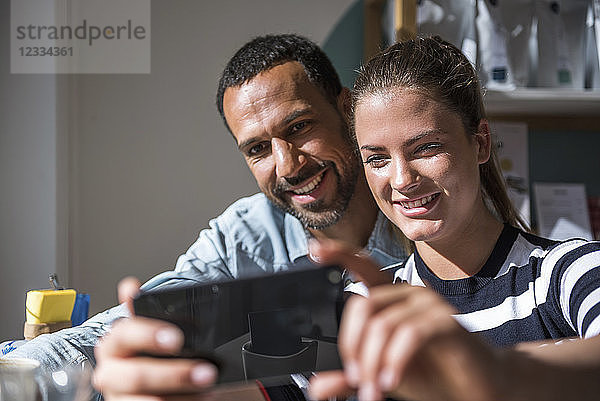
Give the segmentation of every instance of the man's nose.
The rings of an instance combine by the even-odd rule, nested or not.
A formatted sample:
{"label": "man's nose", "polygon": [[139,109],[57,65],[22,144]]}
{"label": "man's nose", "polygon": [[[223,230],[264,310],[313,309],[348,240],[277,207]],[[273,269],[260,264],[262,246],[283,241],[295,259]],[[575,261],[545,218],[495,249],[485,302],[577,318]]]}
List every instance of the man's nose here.
{"label": "man's nose", "polygon": [[305,155],[293,144],[285,140],[278,138],[273,138],[271,141],[272,153],[275,160],[276,172],[277,177],[295,177],[303,166],[306,164],[307,160]]}
{"label": "man's nose", "polygon": [[393,189],[399,192],[405,192],[409,191],[417,186],[420,180],[420,175],[411,166],[407,161],[395,159],[392,163],[393,163],[391,182],[392,189]]}

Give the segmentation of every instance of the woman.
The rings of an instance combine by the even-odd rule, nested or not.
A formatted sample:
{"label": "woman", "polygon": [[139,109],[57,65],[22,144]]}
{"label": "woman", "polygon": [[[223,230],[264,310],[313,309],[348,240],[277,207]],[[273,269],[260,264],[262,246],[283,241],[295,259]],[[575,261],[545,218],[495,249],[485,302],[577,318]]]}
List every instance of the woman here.
{"label": "woman", "polygon": [[[417,400],[572,400],[598,399],[600,392],[600,243],[577,240],[555,242],[527,234],[509,201],[496,163],[477,78],[469,61],[454,46],[436,37],[398,43],[375,57],[360,71],[353,92],[353,127],[368,183],[381,210],[410,240],[415,252],[396,273],[396,282],[410,283],[372,288],[369,298],[354,297],[348,302],[341,325],[339,343],[345,371],[320,374],[312,384],[312,395],[319,399],[358,391],[360,400],[381,399],[384,395]],[[373,284],[378,282],[373,263],[335,243],[311,244],[311,252],[319,261],[342,263]],[[571,339],[557,344],[562,337]]]}

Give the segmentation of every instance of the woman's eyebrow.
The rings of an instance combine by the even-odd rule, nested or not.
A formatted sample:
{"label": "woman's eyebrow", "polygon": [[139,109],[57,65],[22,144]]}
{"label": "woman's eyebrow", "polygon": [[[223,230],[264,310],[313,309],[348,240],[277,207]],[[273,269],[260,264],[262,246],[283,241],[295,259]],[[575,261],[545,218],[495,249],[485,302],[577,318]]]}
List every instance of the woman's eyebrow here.
{"label": "woman's eyebrow", "polygon": [[[442,134],[445,132],[440,129],[430,129],[432,130],[427,130],[420,133],[406,140],[403,144],[404,147],[408,147],[412,145],[422,139],[428,136],[438,134]],[[373,145],[364,145],[360,147],[360,150],[381,151],[385,150],[385,147]]]}
{"label": "woman's eyebrow", "polygon": [[381,146],[368,145],[364,145],[360,147],[360,150],[378,151],[382,151],[386,149],[385,148]]}
{"label": "woman's eyebrow", "polygon": [[403,145],[407,147],[412,145],[422,139],[428,136],[438,134],[444,133],[444,131],[440,129],[430,129],[432,130],[427,130],[420,133],[407,140]]}

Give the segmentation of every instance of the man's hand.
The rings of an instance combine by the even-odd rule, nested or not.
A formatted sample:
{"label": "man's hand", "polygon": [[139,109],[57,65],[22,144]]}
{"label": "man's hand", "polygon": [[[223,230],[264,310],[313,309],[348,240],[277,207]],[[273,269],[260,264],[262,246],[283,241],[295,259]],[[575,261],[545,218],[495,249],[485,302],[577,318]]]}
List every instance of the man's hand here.
{"label": "man's hand", "polygon": [[163,321],[133,316],[131,301],[139,289],[139,282],[134,279],[124,279],[119,286],[119,300],[128,304],[133,317],[116,323],[109,334],[102,339],[95,349],[97,364],[93,379],[95,388],[102,392],[105,399],[110,400],[134,399],[141,400],[146,396],[153,399],[168,399],[172,397],[181,400],[183,395],[191,395],[193,399],[201,399],[200,392],[213,384],[217,378],[217,369],[210,363],[196,360],[169,358],[155,358],[141,355],[156,355],[175,356],[181,348],[184,340],[183,333],[175,326]]}

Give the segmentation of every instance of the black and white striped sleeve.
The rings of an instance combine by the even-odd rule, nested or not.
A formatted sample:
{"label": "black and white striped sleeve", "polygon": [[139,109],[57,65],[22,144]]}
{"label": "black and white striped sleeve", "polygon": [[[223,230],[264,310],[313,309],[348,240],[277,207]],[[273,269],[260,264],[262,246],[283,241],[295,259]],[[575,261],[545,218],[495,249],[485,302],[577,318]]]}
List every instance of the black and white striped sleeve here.
{"label": "black and white striped sleeve", "polygon": [[551,251],[544,260],[542,264],[542,273],[551,271],[549,294],[560,311],[564,320],[576,334],[583,338],[589,338],[600,334],[600,242],[590,242],[579,240],[573,240],[561,244]]}

